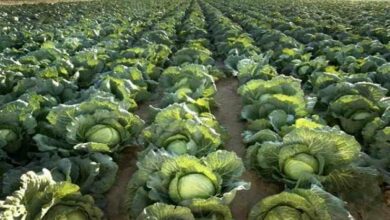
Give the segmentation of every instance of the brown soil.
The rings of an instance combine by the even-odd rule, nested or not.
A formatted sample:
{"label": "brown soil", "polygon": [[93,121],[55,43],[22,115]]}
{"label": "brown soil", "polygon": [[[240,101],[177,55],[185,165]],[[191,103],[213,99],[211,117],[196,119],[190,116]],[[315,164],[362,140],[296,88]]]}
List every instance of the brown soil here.
{"label": "brown soil", "polygon": [[[118,162],[119,168],[116,181],[114,185],[106,195],[107,203],[106,209],[105,211],[106,215],[109,220],[127,220],[126,214],[122,206],[125,200],[126,190],[127,184],[131,177],[134,172],[136,171],[137,153],[143,149],[135,147],[133,148],[128,148],[122,152]],[[145,122],[149,121],[150,105],[155,106],[160,100],[153,100],[141,104],[135,112],[135,114],[142,118]]]}
{"label": "brown soil", "polygon": [[[237,92],[238,84],[238,80],[234,78],[226,78],[217,82],[217,86],[218,90],[215,98],[219,108],[214,113],[217,119],[227,130],[230,138],[226,144],[226,149],[234,151],[238,154],[238,156],[244,159],[245,155],[245,145],[243,144],[241,134],[244,130],[245,125],[243,121],[240,120],[239,115],[242,107],[240,98]],[[231,205],[233,216],[235,220],[246,220],[250,210],[258,201],[267,196],[278,193],[282,190],[280,186],[272,183],[269,183],[260,178],[257,174],[251,171],[246,171],[243,176],[244,181],[251,182],[251,189],[247,191],[242,191],[238,192],[235,199]]]}
{"label": "brown soil", "polygon": [[136,171],[137,153],[140,149],[134,148],[129,148],[121,152],[121,156],[119,162],[118,161],[119,169],[115,184],[106,195],[107,203],[106,209],[105,211],[106,215],[109,220],[127,220],[126,216],[122,211],[122,205],[124,201],[124,197],[126,190],[127,184],[132,174]]}

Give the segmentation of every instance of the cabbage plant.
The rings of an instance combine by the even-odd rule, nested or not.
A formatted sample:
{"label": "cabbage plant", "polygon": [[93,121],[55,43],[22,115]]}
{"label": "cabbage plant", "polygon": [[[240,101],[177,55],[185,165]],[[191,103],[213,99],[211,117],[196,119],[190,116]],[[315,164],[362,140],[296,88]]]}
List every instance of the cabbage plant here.
{"label": "cabbage plant", "polygon": [[43,132],[34,136],[36,142],[40,151],[57,151],[66,154],[73,151],[78,150],[97,152],[115,152],[125,147],[136,143],[136,138],[143,125],[143,121],[137,116],[119,107],[113,102],[106,100],[93,99],[93,100],[83,102],[79,104],[69,105],[59,105],[51,110],[47,117],[47,123],[43,128]]}
{"label": "cabbage plant", "polygon": [[92,85],[93,81],[97,77],[98,73],[103,72],[105,64],[109,57],[106,53],[106,49],[99,49],[94,48],[77,52],[72,58],[71,61],[74,66],[73,68],[75,73],[74,77],[77,84],[82,88],[87,88]]}
{"label": "cabbage plant", "polygon": [[29,171],[33,171],[37,172],[41,171],[43,167],[50,170],[53,180],[58,182],[61,181],[69,181],[79,186],[82,193],[92,194],[95,198],[100,197],[111,188],[115,181],[118,168],[118,165],[114,162],[110,156],[99,153],[92,153],[80,156],[75,156],[62,158],[57,155],[51,155],[48,153],[43,153],[39,154],[35,154],[32,161],[22,166],[10,168],[2,174],[2,181],[0,184],[0,195],[7,195],[18,189],[20,186],[20,177],[25,173]]}
{"label": "cabbage plant", "polygon": [[141,46],[143,47],[132,47],[122,51],[121,53],[121,57],[129,59],[145,59],[148,61],[161,66],[167,61],[169,56],[172,52],[170,48],[166,45],[162,44],[150,43],[146,44]]}
{"label": "cabbage plant", "polygon": [[101,81],[104,85],[96,83],[96,87],[91,87],[87,89],[80,92],[78,98],[64,103],[68,105],[78,104],[82,102],[94,100],[104,100],[117,103],[117,105],[125,110],[130,111],[135,110],[138,106],[135,99],[135,93],[131,92],[131,89],[135,87],[132,86],[125,83],[123,85],[120,79],[119,81],[115,80],[111,81],[109,79],[105,82]]}
{"label": "cabbage plant", "polygon": [[270,54],[267,55],[263,57],[261,56],[253,56],[250,60],[249,58],[240,60],[237,65],[237,69],[238,71],[237,76],[240,82],[240,84],[243,84],[251,80],[258,79],[269,80],[276,76],[278,74],[275,68],[272,66],[268,64],[268,61]]}
{"label": "cabbage plant", "polygon": [[243,138],[243,142],[248,145],[251,145],[257,143],[261,143],[269,141],[280,141],[281,139],[281,137],[275,132],[269,129],[263,129],[259,131],[255,131],[247,130],[242,134]]}
{"label": "cabbage plant", "polygon": [[183,48],[175,53],[176,54],[172,57],[172,61],[173,65],[178,66],[185,64],[198,64],[207,66],[210,65],[214,65],[215,61],[212,57],[212,52],[207,49],[208,48],[200,47],[185,47],[187,48]]}
{"label": "cabbage plant", "polygon": [[281,130],[283,126],[287,126],[293,124],[297,118],[303,117],[307,115],[309,109],[300,86],[300,81],[291,77],[285,76],[277,76],[269,80],[252,80],[239,87],[238,92],[243,98],[243,103],[244,105],[241,114],[241,118],[248,120],[252,123],[261,120],[269,122],[273,129],[277,131]]}
{"label": "cabbage plant", "polygon": [[284,136],[282,142],[268,142],[250,147],[249,152],[247,156],[252,168],[256,169],[266,176],[272,177],[291,185],[298,185],[307,182],[321,182],[332,181],[336,175],[342,178],[344,173],[351,167],[352,163],[358,159],[360,149],[360,145],[353,136],[348,135],[339,130],[324,127],[319,129],[298,128]]}
{"label": "cabbage plant", "polygon": [[30,171],[20,177],[21,184],[20,188],[11,195],[0,201],[0,219],[22,219],[31,220],[40,219],[44,220],[59,219],[92,220],[96,220],[103,219],[103,212],[95,206],[93,198],[87,195],[82,195],[79,191],[79,187],[69,182],[58,182],[54,181],[50,173],[47,169],[43,169],[41,173],[35,173]]}
{"label": "cabbage plant", "polygon": [[330,112],[331,112],[332,116],[340,120],[340,124],[345,131],[352,134],[356,134],[360,133],[364,126],[375,118],[379,116],[381,109],[373,102],[368,99],[358,95],[345,95],[330,104],[329,108]]}
{"label": "cabbage plant", "polygon": [[2,123],[0,126],[0,150],[9,153],[14,153],[18,151],[21,147],[23,137],[24,137],[25,133],[20,125],[20,123],[17,118],[18,117],[14,117],[14,119],[7,117],[11,114],[6,115],[1,113],[0,120]]}
{"label": "cabbage plant", "polygon": [[112,94],[115,98],[124,108],[128,110],[134,110],[137,106],[136,101],[140,101],[148,97],[148,92],[147,94],[146,88],[139,87],[130,80],[117,78],[110,76],[103,76],[97,83],[96,81],[95,87],[99,90]]}
{"label": "cabbage plant", "polygon": [[309,80],[312,87],[313,92],[317,93],[328,86],[341,81],[342,73],[336,72],[315,72],[310,75]]}
{"label": "cabbage plant", "polygon": [[319,99],[316,106],[316,110],[328,116],[329,120],[337,122],[341,125],[342,129],[351,134],[360,135],[365,125],[381,114],[388,105],[385,98],[388,91],[380,85],[372,83],[367,76],[359,76],[359,73],[348,77],[340,75],[340,73],[317,73],[312,76],[311,81]]}
{"label": "cabbage plant", "polygon": [[51,97],[55,99],[59,103],[63,103],[73,99],[77,96],[77,92],[78,86],[69,81],[64,79],[57,76],[52,78],[34,77],[26,78],[19,80],[13,88],[12,93],[8,93],[6,96],[15,100],[25,93],[35,93],[47,97]]}
{"label": "cabbage plant", "polygon": [[[152,79],[151,81],[151,76],[150,76],[143,71],[137,66],[136,65],[129,67],[125,65],[117,65],[115,66],[114,66],[112,71],[102,74],[100,78],[104,78],[108,76],[110,76],[119,79],[126,80],[128,85],[129,81],[138,87],[138,91],[131,93],[134,93],[138,95],[137,93],[145,93],[148,88],[149,84],[151,84],[155,83]],[[133,86],[128,89],[135,87]]]}
{"label": "cabbage plant", "polygon": [[352,82],[359,79],[355,78],[344,78],[345,82],[339,82],[328,85],[320,90],[319,90],[318,94],[321,98],[320,101],[324,103],[328,104],[346,95],[359,95],[373,102],[377,102],[384,98],[388,90],[384,88],[379,85],[380,84],[376,84],[369,82]]}
{"label": "cabbage plant", "polygon": [[164,89],[165,94],[162,103],[165,106],[174,103],[180,103],[184,102],[189,103],[201,109],[209,110],[214,104],[213,97],[216,91],[216,86],[213,77],[206,66],[194,64],[189,64],[179,67],[170,67],[165,70],[162,74],[159,83]]}
{"label": "cabbage plant", "polygon": [[317,186],[313,186],[309,189],[302,189],[298,188],[264,198],[253,207],[249,215],[248,220],[277,220],[292,219],[296,220],[300,219],[311,220],[326,220],[353,219],[352,215],[346,210],[344,202],[335,196],[323,190]]}
{"label": "cabbage plant", "polygon": [[153,123],[144,129],[142,135],[142,140],[147,144],[149,148],[162,148],[174,154],[187,154],[199,156],[203,156],[218,149],[222,144],[224,137],[224,131],[218,123],[213,115],[209,113],[198,113],[192,110],[190,106],[185,104],[173,104],[159,111],[156,115]]}
{"label": "cabbage plant", "polygon": [[42,97],[38,96],[33,96],[28,102],[19,99],[6,104],[0,107],[0,155],[4,155],[4,157],[8,157],[12,154],[18,154],[20,158],[23,158],[29,149],[27,147],[23,147],[24,143],[30,139],[31,139],[31,135],[35,132],[37,125],[37,121],[34,113],[36,113],[40,107],[39,101],[42,101]]}
{"label": "cabbage plant", "polygon": [[338,129],[324,126],[316,128],[310,128],[306,127],[296,128],[284,136],[282,142],[266,142],[250,146],[247,152],[247,160],[250,168],[256,170],[265,177],[281,182],[285,183],[287,187],[307,187],[314,183],[323,186],[327,191],[335,192],[345,200],[350,201],[360,202],[363,197],[369,200],[373,201],[378,199],[381,191],[379,187],[380,180],[378,171],[372,167],[364,165],[360,157],[360,153],[361,147],[354,137],[349,135]]}
{"label": "cabbage plant", "polygon": [[[163,203],[180,207],[185,207],[189,209],[196,218],[213,219],[231,219],[231,214],[228,206],[234,198],[237,191],[247,189],[249,187],[248,183],[238,180],[244,170],[243,162],[237,157],[235,153],[224,151],[218,151],[211,153],[204,157],[198,158],[188,155],[173,156],[163,151],[150,151],[138,164],[138,170],[133,176],[128,185],[128,189],[126,207],[129,212],[130,218],[135,218],[140,215],[144,217],[148,210],[153,209],[147,207],[156,203]],[[168,206],[159,211],[164,212],[172,208]]]}
{"label": "cabbage plant", "polygon": [[389,91],[390,91],[390,65],[389,63],[385,63],[377,69],[377,72],[375,72],[373,77],[375,82],[380,84]]}
{"label": "cabbage plant", "polygon": [[362,134],[365,142],[368,147],[368,151],[370,155],[376,158],[385,158],[390,152],[390,107],[385,110],[385,111],[381,116],[374,119],[363,128]]}
{"label": "cabbage plant", "polygon": [[370,157],[366,157],[368,162],[374,166],[380,171],[383,176],[386,183],[390,183],[390,158],[386,155],[389,155],[390,151],[390,108],[387,108],[385,112],[381,116],[374,119],[363,128],[362,133],[366,147],[366,151]]}
{"label": "cabbage plant", "polygon": [[154,204],[149,206],[145,208],[143,212],[137,217],[137,220],[157,219],[162,220],[178,219],[195,220],[195,218],[192,213],[190,209],[186,207],[183,207],[161,203],[156,203]]}
{"label": "cabbage plant", "polygon": [[163,203],[155,203],[145,208],[141,214],[137,218],[137,220],[157,219],[162,220],[182,219],[189,220],[215,220],[213,219],[227,220],[232,219],[232,216],[229,207],[225,205],[220,203],[217,199],[211,200],[206,201],[202,200],[197,200],[192,203],[190,207],[179,206],[171,205]]}

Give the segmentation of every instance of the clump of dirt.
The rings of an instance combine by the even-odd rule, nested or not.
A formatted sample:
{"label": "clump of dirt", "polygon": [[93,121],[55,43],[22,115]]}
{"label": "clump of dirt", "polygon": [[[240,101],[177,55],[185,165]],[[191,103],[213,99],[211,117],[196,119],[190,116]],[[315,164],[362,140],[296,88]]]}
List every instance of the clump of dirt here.
{"label": "clump of dirt", "polygon": [[384,193],[385,201],[386,206],[390,207],[390,190],[386,190]]}

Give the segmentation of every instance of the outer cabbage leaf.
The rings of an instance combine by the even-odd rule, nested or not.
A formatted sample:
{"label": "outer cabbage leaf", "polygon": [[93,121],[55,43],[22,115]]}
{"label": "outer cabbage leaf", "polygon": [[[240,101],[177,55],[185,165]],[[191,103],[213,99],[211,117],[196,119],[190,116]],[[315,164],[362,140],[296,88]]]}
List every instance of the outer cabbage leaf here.
{"label": "outer cabbage leaf", "polygon": [[300,87],[300,81],[290,77],[282,76],[278,76],[270,80],[252,80],[241,86],[238,90],[239,94],[243,97],[243,102],[244,106],[241,113],[241,118],[248,120],[252,123],[256,123],[260,119],[266,119],[275,131],[280,131],[285,126],[292,125],[296,119],[306,116],[309,112],[311,103],[306,101],[302,90]]}
{"label": "outer cabbage leaf", "polygon": [[215,61],[212,57],[212,52],[205,48],[182,48],[181,50],[177,51],[173,57],[172,58],[172,64],[176,66],[179,66],[185,64],[198,64],[207,66],[208,65],[214,65]]}
{"label": "outer cabbage leaf", "polygon": [[360,132],[366,124],[372,120],[380,114],[380,108],[373,102],[359,95],[346,95],[341,97],[335,101],[330,104],[329,111],[331,112],[332,116],[339,119],[341,123],[342,128],[347,132],[352,134],[356,134]]}
{"label": "outer cabbage leaf", "polygon": [[20,184],[19,179],[25,172],[30,171],[38,172],[44,168],[51,170],[51,175],[55,181],[69,181],[79,186],[82,193],[87,193],[92,194],[95,196],[100,196],[111,188],[115,181],[118,165],[114,162],[110,156],[97,153],[93,153],[81,156],[75,156],[64,158],[54,155],[51,156],[46,153],[35,156],[33,161],[25,165],[10,169],[3,174],[2,188],[1,192],[6,195],[19,188]]}
{"label": "outer cabbage leaf", "polygon": [[277,75],[277,73],[276,69],[272,66],[268,64],[270,56],[273,54],[271,53],[267,53],[266,55],[260,56],[254,56],[249,59],[243,59],[238,62],[237,67],[238,72],[237,76],[241,84],[245,83],[251,80],[256,79],[270,80],[271,79]]}
{"label": "outer cabbage leaf", "polygon": [[309,189],[301,189],[297,188],[287,192],[283,192],[266,198],[262,200],[253,207],[249,215],[249,220],[282,219],[312,219],[325,220],[348,219],[353,219],[352,215],[346,210],[344,201],[314,185]]}
{"label": "outer cabbage leaf", "polygon": [[137,220],[157,219],[162,220],[180,219],[183,220],[195,220],[195,218],[191,212],[190,208],[185,207],[170,205],[169,205],[162,203],[156,203],[154,204],[149,206],[145,208],[143,212],[137,217]]}
{"label": "outer cabbage leaf", "polygon": [[46,220],[63,217],[68,218],[77,217],[84,220],[93,219],[103,219],[103,214],[101,210],[94,205],[94,200],[89,195],[80,195],[78,186],[68,182],[55,182],[48,170],[43,169],[43,172],[39,174],[32,172],[28,172],[21,177],[21,187],[10,196],[0,202],[0,215],[1,219],[42,219]]}
{"label": "outer cabbage leaf", "polygon": [[204,106],[209,107],[213,104],[213,97],[216,91],[216,86],[214,81],[213,76],[210,75],[208,70],[205,66],[193,64],[189,64],[181,67],[171,67],[165,70],[162,74],[160,80],[160,84],[164,89],[165,95],[161,105],[165,106],[177,102],[181,103],[182,102],[190,103],[194,105],[200,109],[204,109]]}

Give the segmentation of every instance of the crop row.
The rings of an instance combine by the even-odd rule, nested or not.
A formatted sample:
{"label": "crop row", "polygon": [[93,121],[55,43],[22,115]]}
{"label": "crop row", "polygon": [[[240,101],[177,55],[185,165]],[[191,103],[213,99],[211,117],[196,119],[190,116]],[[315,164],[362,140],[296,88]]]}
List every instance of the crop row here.
{"label": "crop row", "polygon": [[[310,66],[302,66],[306,72],[295,72],[290,65],[301,62],[299,57],[290,57],[305,51],[301,44],[294,39],[264,24],[264,19],[259,20],[260,24],[246,12],[239,11],[239,8],[232,9],[218,2],[210,2],[214,7],[205,3],[217,15],[213,19],[218,26],[213,33],[214,37],[232,40],[240,36],[246,43],[243,50],[240,46],[232,49],[224,61],[229,70],[238,77],[241,85],[237,92],[243,97],[243,109],[240,116],[248,122],[247,129],[243,134],[244,142],[248,145],[247,156],[247,167],[258,171],[261,176],[285,184],[287,191],[260,201],[253,209],[249,218],[262,219],[269,215],[284,215],[293,208],[299,209],[304,203],[313,204],[316,199],[333,197],[333,203],[316,203],[315,212],[320,213],[315,217],[307,213],[312,218],[337,215],[341,219],[347,219],[349,215],[345,208],[333,209],[338,199],[327,192],[329,192],[351,203],[361,203],[361,197],[371,202],[371,209],[381,202],[380,178],[384,177],[386,185],[388,177],[386,169],[389,159],[385,154],[388,148],[386,133],[388,129],[388,90],[375,82],[365,74],[359,74],[352,71],[346,73],[341,69],[335,69],[333,65],[324,64],[323,69],[310,68]],[[383,58],[383,66],[378,69],[372,69],[373,74],[387,73],[387,62]],[[245,35],[235,21],[249,30],[250,35]],[[319,212],[327,206],[328,213]],[[386,81],[378,80],[382,85],[386,86]],[[289,203],[289,208],[285,207],[286,199]],[[220,9],[232,20],[224,16]],[[280,206],[280,210],[274,210],[276,206]],[[281,75],[279,71],[286,75]]]}
{"label": "crop row", "polygon": [[174,219],[178,218],[193,219],[232,219],[232,214],[228,205],[233,199],[236,192],[240,190],[248,189],[249,185],[239,179],[244,169],[244,165],[234,152],[229,152],[221,149],[226,138],[225,132],[216,119],[210,112],[215,106],[214,96],[216,91],[215,81],[223,74],[216,69],[213,54],[209,49],[210,45],[207,34],[205,19],[197,1],[192,1],[178,32],[178,38],[182,48],[177,50],[172,56],[170,66],[164,70],[160,78],[160,86],[162,93],[160,105],[166,108],[156,109],[156,114],[150,125],[145,128],[141,138],[144,142],[146,149],[140,153],[137,172],[133,175],[128,185],[126,206],[131,219]]}

